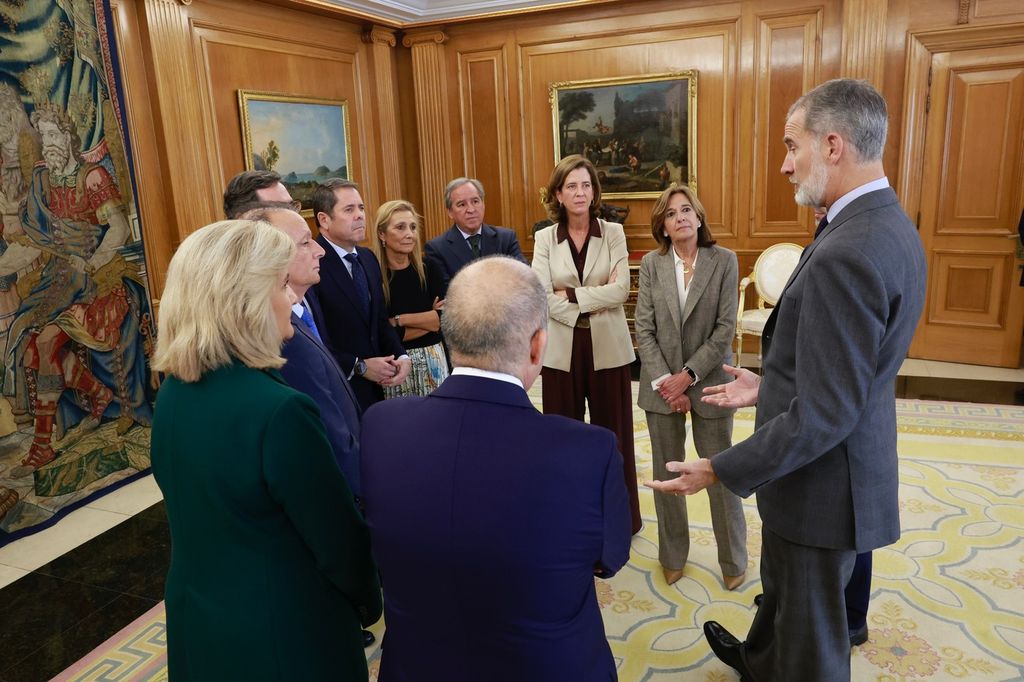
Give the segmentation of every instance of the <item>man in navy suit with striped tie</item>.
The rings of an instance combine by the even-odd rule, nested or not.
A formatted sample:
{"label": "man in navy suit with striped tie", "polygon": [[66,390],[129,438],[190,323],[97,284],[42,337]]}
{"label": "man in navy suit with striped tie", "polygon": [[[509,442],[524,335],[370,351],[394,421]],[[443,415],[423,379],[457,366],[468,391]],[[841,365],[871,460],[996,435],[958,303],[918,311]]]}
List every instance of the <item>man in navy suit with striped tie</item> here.
{"label": "man in navy suit with striped tie", "polygon": [[[317,300],[311,287],[319,281],[320,262],[325,250],[315,241],[305,220],[288,203],[275,202],[264,204],[243,214],[242,219],[266,221],[284,232],[295,242],[297,249],[288,271],[289,283],[298,300],[292,310],[291,321],[294,332],[281,351],[287,362],[279,371],[290,386],[308,395],[316,402],[337,462],[357,500],[361,498],[360,449],[359,445],[361,412],[356,396],[340,368],[326,347],[315,319],[322,319]],[[364,645],[368,646],[376,640],[371,632],[363,630]]]}
{"label": "man in navy suit with striped tie", "polygon": [[321,279],[315,288],[323,313],[322,333],[326,332],[327,344],[349,379],[363,409],[383,399],[383,386],[399,386],[411,371],[411,362],[394,328],[388,321],[380,265],[371,250],[357,246],[365,237],[365,206],[355,183],[338,178],[332,178],[317,186],[310,200],[320,233],[316,240],[325,252],[321,265]]}

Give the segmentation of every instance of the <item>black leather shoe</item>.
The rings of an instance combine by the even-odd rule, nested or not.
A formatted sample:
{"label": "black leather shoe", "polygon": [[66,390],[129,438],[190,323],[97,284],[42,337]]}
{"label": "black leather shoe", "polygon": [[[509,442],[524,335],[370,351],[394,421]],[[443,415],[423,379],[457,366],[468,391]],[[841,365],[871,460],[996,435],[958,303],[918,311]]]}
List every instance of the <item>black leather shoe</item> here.
{"label": "black leather shoe", "polygon": [[763,600],[763,594],[759,594],[755,596],[753,601],[755,606],[760,607]]}
{"label": "black leather shoe", "polygon": [[715,655],[724,663],[739,672],[742,681],[753,679],[742,658],[741,649],[742,643],[738,640],[726,629],[716,621],[706,621],[703,626],[705,637]]}
{"label": "black leather shoe", "polygon": [[849,636],[851,648],[855,646],[861,645],[867,642],[869,637],[868,627],[867,627],[866,623],[862,627],[849,631]]}
{"label": "black leather shoe", "polygon": [[372,645],[376,640],[375,635],[370,631],[366,630],[362,630],[363,641],[364,643],[364,648]]}

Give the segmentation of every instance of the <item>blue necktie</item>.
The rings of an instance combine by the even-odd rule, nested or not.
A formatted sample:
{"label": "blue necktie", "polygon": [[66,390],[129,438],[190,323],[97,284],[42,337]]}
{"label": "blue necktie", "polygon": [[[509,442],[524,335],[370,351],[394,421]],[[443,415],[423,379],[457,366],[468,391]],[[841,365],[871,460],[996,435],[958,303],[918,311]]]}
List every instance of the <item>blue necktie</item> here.
{"label": "blue necktie", "polygon": [[351,266],[351,275],[357,292],[362,313],[364,317],[368,317],[369,313],[370,296],[369,294],[368,279],[356,253],[349,253],[344,256]]}
{"label": "blue necktie", "polygon": [[301,304],[302,312],[300,318],[310,330],[317,340],[322,342],[322,338],[319,333],[310,311],[305,304]]}

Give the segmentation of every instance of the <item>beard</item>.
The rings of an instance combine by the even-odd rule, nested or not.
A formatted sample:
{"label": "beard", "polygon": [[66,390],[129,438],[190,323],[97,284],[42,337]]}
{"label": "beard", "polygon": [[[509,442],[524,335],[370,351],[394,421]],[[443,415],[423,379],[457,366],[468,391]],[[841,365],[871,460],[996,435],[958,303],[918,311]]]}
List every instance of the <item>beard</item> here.
{"label": "beard", "polygon": [[815,158],[812,162],[809,176],[804,182],[796,183],[798,185],[795,197],[796,202],[800,205],[816,208],[824,206],[824,198],[828,177],[827,167],[825,163]]}
{"label": "beard", "polygon": [[59,147],[51,146],[43,149],[42,153],[45,162],[50,171],[58,172],[62,171],[67,167],[70,157],[69,153],[64,149]]}

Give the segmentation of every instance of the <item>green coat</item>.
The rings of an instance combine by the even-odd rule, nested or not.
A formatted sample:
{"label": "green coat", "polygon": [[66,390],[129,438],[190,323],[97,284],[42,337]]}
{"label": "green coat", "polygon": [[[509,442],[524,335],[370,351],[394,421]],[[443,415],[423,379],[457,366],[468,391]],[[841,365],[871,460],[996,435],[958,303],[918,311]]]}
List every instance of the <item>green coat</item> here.
{"label": "green coat", "polygon": [[168,631],[168,669],[171,680],[367,680],[367,668],[359,626],[375,622],[381,616],[382,602],[376,567],[371,559],[368,529],[337,466],[313,400],[287,386],[277,372],[254,370],[237,363],[211,372],[192,385],[169,377],[159,391],[152,431],[152,468],[165,499],[172,540],[172,557],[165,590]]}

